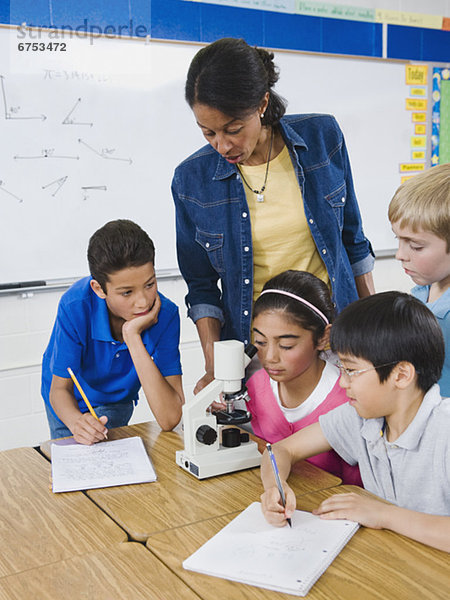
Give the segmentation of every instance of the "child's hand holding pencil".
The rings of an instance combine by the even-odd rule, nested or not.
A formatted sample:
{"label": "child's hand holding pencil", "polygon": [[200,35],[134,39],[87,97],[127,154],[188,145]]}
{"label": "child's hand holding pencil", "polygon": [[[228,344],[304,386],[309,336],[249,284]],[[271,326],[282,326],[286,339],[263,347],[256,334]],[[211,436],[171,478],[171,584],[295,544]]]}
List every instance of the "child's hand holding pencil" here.
{"label": "child's hand holding pencil", "polygon": [[105,427],[108,417],[104,416],[98,417],[88,399],[76,377],[71,368],[69,366],[67,369],[73,381],[79,392],[89,411],[86,413],[82,413],[72,428],[72,432],[75,440],[80,443],[88,445],[107,439],[107,428]]}

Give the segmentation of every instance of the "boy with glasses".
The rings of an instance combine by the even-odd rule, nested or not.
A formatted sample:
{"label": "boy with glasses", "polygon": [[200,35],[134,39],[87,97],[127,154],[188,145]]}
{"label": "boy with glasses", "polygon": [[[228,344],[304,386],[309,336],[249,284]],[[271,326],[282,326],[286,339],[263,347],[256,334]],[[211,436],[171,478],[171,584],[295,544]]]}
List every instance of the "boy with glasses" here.
{"label": "boy with glasses", "polygon": [[444,344],[441,330],[433,314],[424,304],[410,295],[398,292],[385,292],[359,300],[345,308],[335,321],[331,330],[331,348],[339,355],[341,375],[340,384],[346,391],[349,401],[319,418],[318,422],[273,445],[286,498],[286,508],[282,506],[267,452],[263,457],[261,475],[265,491],[262,497],[262,506],[265,517],[272,525],[283,526],[295,510],[296,502],[294,494],[286,482],[291,466],[301,459],[333,449],[351,465],[358,464],[364,487],[381,499],[369,498],[352,493],[335,495],[324,501],[314,512],[325,519],[346,518],[373,528],[386,528],[442,550],[450,550],[450,400],[441,398],[438,383],[444,359]]}

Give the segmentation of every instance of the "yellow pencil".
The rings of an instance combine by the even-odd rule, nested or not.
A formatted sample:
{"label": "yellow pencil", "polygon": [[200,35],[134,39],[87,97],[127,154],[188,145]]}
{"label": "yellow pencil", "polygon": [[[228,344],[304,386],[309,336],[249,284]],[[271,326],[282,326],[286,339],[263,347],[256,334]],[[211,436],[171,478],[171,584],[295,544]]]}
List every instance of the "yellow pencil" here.
{"label": "yellow pencil", "polygon": [[75,375],[70,367],[67,368],[67,369],[73,381],[76,386],[86,405],[92,415],[98,420],[100,420],[99,419],[84,392]]}

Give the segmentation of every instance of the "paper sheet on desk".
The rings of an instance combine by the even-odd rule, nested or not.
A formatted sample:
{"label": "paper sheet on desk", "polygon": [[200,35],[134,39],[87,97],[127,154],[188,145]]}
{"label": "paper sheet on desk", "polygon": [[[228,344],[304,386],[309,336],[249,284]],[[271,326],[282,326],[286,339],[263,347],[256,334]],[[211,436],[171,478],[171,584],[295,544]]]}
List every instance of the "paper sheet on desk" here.
{"label": "paper sheet on desk", "polygon": [[268,524],[263,517],[260,503],[253,503],[187,559],[183,563],[183,568],[197,572],[272,590],[302,596],[306,595],[312,586],[332,562],[359,527],[357,523],[345,520],[323,520],[311,513],[295,510],[292,519],[292,527],[277,528]]}
{"label": "paper sheet on desk", "polygon": [[53,492],[64,492],[149,482],[155,481],[157,477],[140,436],[122,439],[102,442],[89,446],[78,444],[62,445],[52,444],[51,449],[52,472]]}

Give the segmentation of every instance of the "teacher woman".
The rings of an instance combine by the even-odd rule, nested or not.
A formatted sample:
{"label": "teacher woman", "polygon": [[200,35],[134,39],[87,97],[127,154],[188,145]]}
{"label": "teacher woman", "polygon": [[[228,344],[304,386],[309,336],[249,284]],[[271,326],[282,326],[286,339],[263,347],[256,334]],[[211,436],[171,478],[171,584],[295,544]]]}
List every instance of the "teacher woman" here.
{"label": "teacher woman", "polygon": [[371,245],[364,235],[343,135],[334,117],[329,115],[309,114],[285,115],[286,102],[272,89],[278,78],[278,71],[273,62],[273,54],[263,49],[251,47],[243,39],[223,38],[200,50],[191,62],[185,88],[186,99],[208,144],[182,162],[175,170],[172,189],[176,210],[177,251],[180,270],[188,286],[186,301],[189,315],[196,324],[205,358],[205,374],[194,389],[196,393],[213,379],[213,342],[222,339],[239,339],[245,343],[249,342],[253,303],[269,278],[288,269],[308,271],[328,283],[338,312],[356,298],[374,293],[371,271],[374,261]]}

